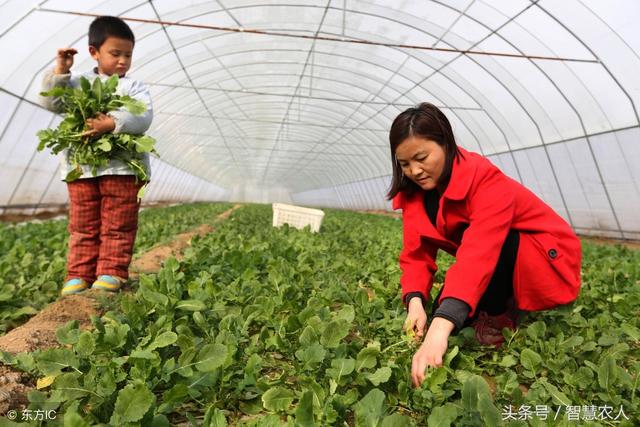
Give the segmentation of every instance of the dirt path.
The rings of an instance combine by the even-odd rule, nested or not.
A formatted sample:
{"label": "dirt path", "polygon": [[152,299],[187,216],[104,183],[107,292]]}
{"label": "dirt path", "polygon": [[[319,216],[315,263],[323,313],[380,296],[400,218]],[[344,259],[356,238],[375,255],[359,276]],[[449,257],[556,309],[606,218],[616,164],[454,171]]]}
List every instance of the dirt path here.
{"label": "dirt path", "polygon": [[[64,297],[50,304],[24,324],[10,331],[0,338],[0,350],[14,354],[52,348],[59,346],[56,336],[56,329],[71,320],[77,320],[82,329],[91,329],[91,315],[99,316],[103,314],[97,298],[112,298],[116,295],[94,290],[87,290],[81,294]],[[140,273],[156,273],[161,269],[163,261],[172,256],[180,259],[184,250],[190,246],[193,236],[203,236],[215,230],[212,225],[204,224],[191,231],[177,235],[173,240],[165,244],[155,247],[141,256],[132,263],[130,276],[134,278]],[[12,370],[10,366],[0,365],[0,416],[10,409],[21,409],[27,404],[26,393],[33,389],[35,385],[32,380],[23,372]],[[230,209],[217,216],[216,222],[227,219],[231,213],[243,205],[237,204]]]}
{"label": "dirt path", "polygon": [[213,227],[208,224],[203,224],[196,229],[177,235],[168,243],[158,246],[152,248],[143,254],[138,258],[134,259],[130,267],[130,277],[135,278],[141,273],[149,274],[159,272],[164,261],[171,256],[175,256],[179,261],[182,257],[182,253],[190,244],[193,237],[198,236],[203,236],[213,231]]}
{"label": "dirt path", "polygon": [[587,242],[599,245],[606,245],[610,246],[615,245],[620,245],[628,248],[634,250],[640,249],[640,241],[626,240],[617,239],[591,236],[578,235],[582,240]]}
{"label": "dirt path", "polygon": [[24,324],[10,331],[0,338],[0,350],[8,352],[13,354],[58,346],[56,335],[56,329],[71,320],[78,320],[82,328],[89,328],[91,315],[100,315],[98,303],[95,299],[97,291],[89,290],[80,295],[72,295],[60,299],[50,304]]}
{"label": "dirt path", "polygon": [[[14,354],[59,346],[56,336],[56,329],[71,320],[78,320],[81,328],[88,329],[91,325],[90,321],[91,315],[101,315],[95,296],[98,291],[89,290],[81,295],[72,295],[61,299],[47,306],[25,324],[12,330],[0,338],[0,350]],[[23,409],[28,404],[27,393],[34,389],[35,385],[33,381],[26,373],[14,370],[9,366],[0,365],[0,414],[4,414],[11,409]],[[91,293],[95,295],[84,295]]]}
{"label": "dirt path", "polygon": [[[204,224],[188,232],[177,235],[170,242],[154,247],[133,261],[130,268],[130,277],[135,278],[141,273],[149,274],[160,271],[163,261],[172,256],[180,260],[183,252],[191,243],[192,238],[196,236],[203,236],[210,233],[214,230],[213,226],[208,224]],[[225,220],[236,210],[243,205],[237,204],[231,208],[217,216],[216,221]]]}
{"label": "dirt path", "polygon": [[390,217],[398,219],[402,219],[402,214],[398,212],[393,211],[377,210],[366,210],[364,211],[356,211],[356,212],[372,214]]}

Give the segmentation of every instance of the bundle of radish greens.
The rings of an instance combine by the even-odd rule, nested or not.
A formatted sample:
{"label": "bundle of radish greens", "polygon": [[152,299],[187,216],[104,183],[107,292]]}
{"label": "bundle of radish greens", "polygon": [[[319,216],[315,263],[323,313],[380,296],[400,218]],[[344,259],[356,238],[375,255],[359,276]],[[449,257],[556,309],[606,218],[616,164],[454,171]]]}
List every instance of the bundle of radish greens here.
{"label": "bundle of radish greens", "polygon": [[95,177],[98,167],[106,167],[112,159],[120,160],[128,166],[140,181],[148,182],[150,177],[149,172],[141,157],[141,153],[152,153],[157,154],[154,148],[155,139],[149,136],[121,133],[115,134],[110,132],[96,136],[92,136],[86,122],[90,118],[123,108],[135,115],[143,114],[146,110],[146,104],[129,96],[120,96],[115,93],[118,85],[118,76],[114,75],[102,82],[100,78],[94,78],[93,83],[81,76],[79,88],[56,87],[46,92],[41,92],[42,96],[56,97],[60,100],[65,117],[56,129],[45,129],[36,133],[40,140],[38,151],[50,148],[55,155],[67,148],[71,168],[65,179],[68,183],[82,177],[82,165],[91,167],[92,173]]}

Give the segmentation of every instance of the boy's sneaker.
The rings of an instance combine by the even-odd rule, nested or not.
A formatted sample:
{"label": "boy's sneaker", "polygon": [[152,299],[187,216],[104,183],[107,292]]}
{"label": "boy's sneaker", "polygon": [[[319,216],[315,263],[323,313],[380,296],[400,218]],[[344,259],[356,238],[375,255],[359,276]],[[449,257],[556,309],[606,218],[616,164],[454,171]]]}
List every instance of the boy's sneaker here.
{"label": "boy's sneaker", "polygon": [[502,331],[505,327],[511,330],[515,330],[517,323],[517,313],[513,312],[509,312],[492,316],[483,311],[479,313],[479,314],[477,319],[470,325],[474,328],[476,338],[481,345],[492,345],[498,348],[505,340]]}
{"label": "boy's sneaker", "polygon": [[61,291],[62,296],[70,295],[79,293],[85,290],[89,287],[88,283],[83,279],[79,278],[74,278],[66,281]]}
{"label": "boy's sneaker", "polygon": [[109,275],[100,275],[94,283],[92,284],[91,289],[95,289],[113,292],[118,292],[127,280],[117,276]]}

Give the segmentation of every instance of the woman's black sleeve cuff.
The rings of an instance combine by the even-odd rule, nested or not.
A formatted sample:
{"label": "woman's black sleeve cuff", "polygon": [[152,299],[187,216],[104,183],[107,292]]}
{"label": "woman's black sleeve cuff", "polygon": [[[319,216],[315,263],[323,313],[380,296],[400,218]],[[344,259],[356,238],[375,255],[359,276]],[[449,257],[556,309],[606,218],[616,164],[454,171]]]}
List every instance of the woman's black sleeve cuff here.
{"label": "woman's black sleeve cuff", "polygon": [[464,323],[467,318],[470,311],[469,305],[465,302],[456,298],[449,297],[442,300],[442,302],[433,315],[433,317],[442,317],[454,323],[456,332],[463,328]]}
{"label": "woman's black sleeve cuff", "polygon": [[409,301],[413,298],[418,296],[421,300],[423,308],[426,306],[426,301],[427,303],[425,296],[420,292],[410,292],[405,295],[404,299],[404,303],[408,308]]}

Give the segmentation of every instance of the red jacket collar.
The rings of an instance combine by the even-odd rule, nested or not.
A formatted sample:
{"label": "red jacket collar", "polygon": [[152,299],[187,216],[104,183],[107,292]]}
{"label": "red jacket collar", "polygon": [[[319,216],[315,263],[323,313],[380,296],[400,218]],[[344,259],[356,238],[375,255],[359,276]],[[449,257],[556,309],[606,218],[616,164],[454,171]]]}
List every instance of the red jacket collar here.
{"label": "red jacket collar", "polygon": [[448,185],[442,197],[452,200],[461,200],[465,198],[469,190],[474,178],[476,172],[478,155],[470,152],[458,147],[460,154],[454,162],[452,170],[452,174]]}
{"label": "red jacket collar", "polygon": [[[481,157],[475,153],[470,152],[462,148],[458,147],[460,154],[454,162],[451,177],[448,185],[443,195],[444,198],[451,200],[463,200],[467,195],[476,173],[478,161]],[[420,195],[420,201],[425,193],[421,190],[412,196],[408,196],[402,192],[398,193],[393,200],[393,210],[404,208],[405,201],[415,198],[416,195]]]}

